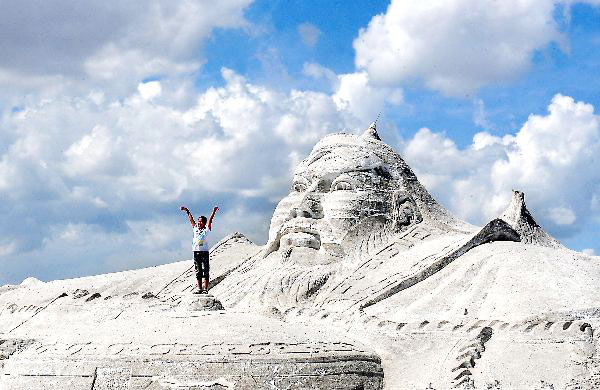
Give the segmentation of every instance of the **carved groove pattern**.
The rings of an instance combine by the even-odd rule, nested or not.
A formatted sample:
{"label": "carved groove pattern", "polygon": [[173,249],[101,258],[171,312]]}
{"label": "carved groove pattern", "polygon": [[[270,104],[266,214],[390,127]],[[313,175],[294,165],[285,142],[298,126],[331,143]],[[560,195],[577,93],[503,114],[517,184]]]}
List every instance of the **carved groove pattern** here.
{"label": "carved groove pattern", "polygon": [[458,361],[458,365],[452,369],[453,377],[452,382],[453,388],[465,387],[470,388],[474,387],[471,369],[475,367],[476,360],[480,359],[485,349],[485,343],[492,337],[493,331],[491,327],[484,327],[475,338],[466,343],[459,351],[456,360]]}
{"label": "carved groove pattern", "polygon": [[93,356],[157,356],[174,355],[183,356],[192,355],[196,356],[201,355],[215,356],[232,355],[264,356],[269,355],[277,356],[282,355],[304,356],[306,355],[339,353],[343,354],[354,353],[365,353],[352,344],[340,342],[289,343],[278,343],[270,342],[251,344],[219,343],[211,344],[161,344],[145,345],[129,343],[118,343],[107,345],[92,344],[92,342],[67,344],[44,344],[37,341],[33,346],[23,353],[41,356],[67,356],[71,358]]}

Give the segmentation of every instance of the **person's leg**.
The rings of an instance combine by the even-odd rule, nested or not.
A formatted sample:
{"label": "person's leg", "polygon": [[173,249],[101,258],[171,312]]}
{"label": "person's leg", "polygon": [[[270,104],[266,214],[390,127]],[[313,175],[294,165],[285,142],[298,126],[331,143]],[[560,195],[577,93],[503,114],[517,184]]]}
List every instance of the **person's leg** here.
{"label": "person's leg", "polygon": [[209,252],[207,251],[203,253],[202,264],[203,268],[204,286],[205,284],[204,290],[208,292],[209,282]]}
{"label": "person's leg", "polygon": [[202,278],[202,264],[201,253],[203,252],[195,251],[194,252],[194,260],[195,274],[197,282],[198,290],[202,290],[201,280]]}

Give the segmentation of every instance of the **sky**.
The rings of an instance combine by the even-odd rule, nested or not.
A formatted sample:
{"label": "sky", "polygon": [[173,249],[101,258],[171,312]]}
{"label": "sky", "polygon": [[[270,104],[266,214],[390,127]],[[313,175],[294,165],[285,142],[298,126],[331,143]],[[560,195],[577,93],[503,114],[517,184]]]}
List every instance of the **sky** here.
{"label": "sky", "polygon": [[139,268],[191,258],[191,227],[179,207],[186,204],[196,216],[219,206],[212,234],[212,242],[239,230],[259,245],[265,243],[273,208],[289,191],[292,171],[322,136],[335,131],[362,133],[379,114],[378,127],[382,139],[400,153],[434,197],[458,217],[480,226],[499,215],[509,204],[512,189],[524,191],[527,205],[540,225],[569,248],[594,255],[600,251],[600,0],[405,0],[379,1],[253,0],[112,1],[0,0],[0,284],[15,284],[30,276],[46,281]]}

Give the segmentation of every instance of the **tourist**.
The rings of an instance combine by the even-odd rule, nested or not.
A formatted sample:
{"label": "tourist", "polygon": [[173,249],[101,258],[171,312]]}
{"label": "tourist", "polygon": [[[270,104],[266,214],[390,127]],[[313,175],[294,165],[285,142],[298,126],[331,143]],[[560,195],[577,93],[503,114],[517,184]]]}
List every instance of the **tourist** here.
{"label": "tourist", "polygon": [[[209,276],[209,248],[207,240],[208,233],[212,228],[212,221],[218,209],[217,205],[214,207],[210,216],[208,219],[203,215],[200,216],[196,222],[188,208],[184,206],[181,206],[181,210],[186,212],[190,222],[193,227],[193,243],[192,247],[193,253],[195,272],[198,288],[198,290],[193,292],[195,294],[208,294]],[[202,288],[202,278],[204,278],[204,288]]]}

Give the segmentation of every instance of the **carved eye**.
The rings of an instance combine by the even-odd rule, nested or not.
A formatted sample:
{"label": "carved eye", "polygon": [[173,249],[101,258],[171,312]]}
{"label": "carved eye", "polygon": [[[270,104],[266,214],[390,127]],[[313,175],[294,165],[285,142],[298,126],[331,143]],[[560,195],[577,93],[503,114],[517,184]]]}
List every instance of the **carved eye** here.
{"label": "carved eye", "polygon": [[303,192],[307,190],[307,187],[305,183],[299,182],[294,182],[292,185],[292,190],[296,192]]}
{"label": "carved eye", "polygon": [[333,184],[331,188],[332,191],[349,191],[354,190],[354,185],[351,183],[347,181],[338,181],[334,183]]}

